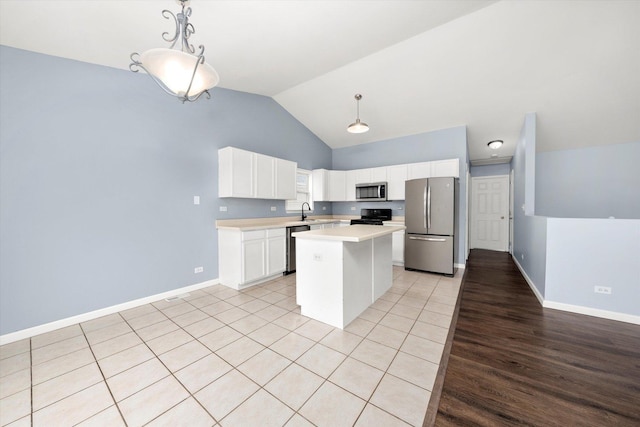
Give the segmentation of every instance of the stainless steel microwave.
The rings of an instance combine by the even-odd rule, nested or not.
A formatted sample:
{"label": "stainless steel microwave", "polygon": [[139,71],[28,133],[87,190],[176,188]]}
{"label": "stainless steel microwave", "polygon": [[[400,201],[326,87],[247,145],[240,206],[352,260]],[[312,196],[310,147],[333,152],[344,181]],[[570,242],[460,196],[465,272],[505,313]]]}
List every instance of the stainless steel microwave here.
{"label": "stainless steel microwave", "polygon": [[356,200],[361,201],[387,201],[387,182],[379,182],[377,183],[356,184]]}

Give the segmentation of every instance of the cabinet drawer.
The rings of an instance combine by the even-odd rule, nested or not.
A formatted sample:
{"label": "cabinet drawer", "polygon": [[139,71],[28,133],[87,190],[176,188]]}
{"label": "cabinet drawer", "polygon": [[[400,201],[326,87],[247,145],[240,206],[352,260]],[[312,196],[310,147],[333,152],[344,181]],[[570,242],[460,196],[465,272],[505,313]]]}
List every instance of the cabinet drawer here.
{"label": "cabinet drawer", "polygon": [[282,237],[286,236],[286,229],[284,228],[278,228],[276,229],[270,229],[266,230],[267,232],[267,236],[268,238],[277,237]]}
{"label": "cabinet drawer", "polygon": [[255,231],[250,231],[242,232],[242,241],[256,240],[260,239],[264,239],[266,236],[266,230],[253,230]]}

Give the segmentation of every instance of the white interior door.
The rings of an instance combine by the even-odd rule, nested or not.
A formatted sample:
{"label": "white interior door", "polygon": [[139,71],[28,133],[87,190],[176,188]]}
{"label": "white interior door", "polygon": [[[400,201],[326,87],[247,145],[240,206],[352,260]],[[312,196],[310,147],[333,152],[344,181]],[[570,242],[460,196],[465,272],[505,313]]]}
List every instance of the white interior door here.
{"label": "white interior door", "polygon": [[470,241],[471,248],[477,248],[508,252],[509,246],[509,175],[503,176],[479,177],[472,177],[472,195]]}

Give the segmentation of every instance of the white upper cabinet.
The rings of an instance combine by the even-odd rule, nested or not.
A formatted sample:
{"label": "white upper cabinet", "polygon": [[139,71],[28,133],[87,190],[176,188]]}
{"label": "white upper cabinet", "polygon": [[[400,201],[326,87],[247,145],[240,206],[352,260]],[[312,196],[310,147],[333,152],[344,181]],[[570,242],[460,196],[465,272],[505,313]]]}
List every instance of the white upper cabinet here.
{"label": "white upper cabinet", "polygon": [[244,197],[248,198],[255,197],[254,178],[255,165],[254,164],[254,153],[243,150],[235,149],[231,147],[226,147],[218,151],[219,169],[219,197]]}
{"label": "white upper cabinet", "polygon": [[369,168],[367,169],[358,169],[353,171],[355,174],[355,184],[364,184],[370,183],[372,182],[371,177],[371,169]]}
{"label": "white upper cabinet", "polygon": [[329,171],[329,201],[346,201],[346,171]]}
{"label": "white upper cabinet", "polygon": [[405,181],[407,180],[408,166],[404,164],[400,165],[390,166],[386,168],[387,181],[388,183],[387,196],[388,200],[405,200]]}
{"label": "white upper cabinet", "polygon": [[374,183],[381,182],[385,182],[388,180],[387,175],[387,168],[385,167],[377,167],[371,169],[371,180],[370,182]]}
{"label": "white upper cabinet", "polygon": [[256,188],[256,197],[262,199],[271,199],[275,198],[275,194],[274,181],[273,177],[275,172],[275,158],[261,155],[255,155],[256,167]]}
{"label": "white upper cabinet", "polygon": [[431,175],[431,162],[423,162],[419,163],[414,163],[408,164],[408,178],[406,179],[412,180],[410,179],[429,178]]}
{"label": "white upper cabinet", "polygon": [[[337,171],[322,169],[317,169],[312,171],[313,187],[313,195],[314,201],[346,201],[347,193],[346,184],[347,186],[347,171]],[[354,200],[355,198],[355,189],[354,191]]]}
{"label": "white upper cabinet", "polygon": [[295,199],[296,193],[295,187],[297,163],[232,147],[225,147],[218,151],[218,175],[219,197],[253,198],[268,199]]}
{"label": "white upper cabinet", "polygon": [[313,201],[329,201],[329,171],[325,169],[316,169],[312,171]]}
{"label": "white upper cabinet", "polygon": [[275,158],[275,198],[282,200],[295,200],[297,195],[296,186],[297,163],[277,158]]}
{"label": "white upper cabinet", "polygon": [[356,182],[356,170],[345,171],[346,190],[345,188],[346,194],[346,201],[356,201],[356,194],[355,190]]}
{"label": "white upper cabinet", "polygon": [[446,160],[434,161],[430,162],[431,164],[431,177],[459,177],[459,159],[448,159]]}

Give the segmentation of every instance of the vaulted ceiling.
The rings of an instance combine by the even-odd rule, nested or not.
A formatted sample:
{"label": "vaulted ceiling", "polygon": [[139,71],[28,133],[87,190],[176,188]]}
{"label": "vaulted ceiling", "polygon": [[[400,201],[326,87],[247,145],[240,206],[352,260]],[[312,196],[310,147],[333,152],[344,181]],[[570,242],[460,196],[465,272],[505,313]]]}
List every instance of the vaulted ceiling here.
{"label": "vaulted ceiling", "polygon": [[[272,97],[333,149],[461,125],[467,125],[470,159],[489,159],[488,140],[503,139],[506,145],[498,151],[500,156],[512,156],[525,113],[538,113],[537,146],[542,151],[640,141],[640,1],[630,0],[500,0],[345,0],[223,1],[193,0],[191,22],[196,30],[190,41],[206,46],[206,59],[221,75],[221,87]],[[173,23],[162,18],[162,9],[178,12],[178,2],[167,0],[90,0],[0,0],[0,44],[127,70],[131,52],[166,46],[160,34],[173,31]],[[372,130],[358,135],[346,133],[346,126],[356,119],[355,93],[361,93],[360,116]]]}

